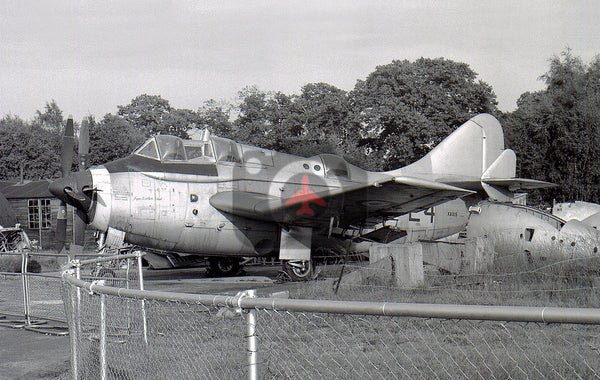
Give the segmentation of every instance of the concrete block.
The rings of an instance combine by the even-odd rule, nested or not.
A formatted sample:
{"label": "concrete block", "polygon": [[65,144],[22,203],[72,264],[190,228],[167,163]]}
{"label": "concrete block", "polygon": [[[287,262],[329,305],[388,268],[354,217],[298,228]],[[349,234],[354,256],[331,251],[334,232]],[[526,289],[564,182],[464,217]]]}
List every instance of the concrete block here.
{"label": "concrete block", "polygon": [[340,285],[366,285],[389,286],[395,286],[395,280],[393,276],[393,258],[389,257],[381,257],[376,261],[371,260],[368,266],[344,275],[340,281]]}
{"label": "concrete block", "polygon": [[422,247],[420,243],[412,243],[408,244],[399,244],[375,245],[370,248],[370,263],[368,267],[361,269],[343,277],[341,285],[353,285],[375,284],[385,286],[397,286],[403,288],[413,288],[423,285],[424,279]]}
{"label": "concrete block", "polygon": [[396,285],[401,288],[412,288],[424,285],[423,253],[422,244],[420,243],[412,243],[395,246],[388,246],[390,251],[391,256],[394,260],[396,266],[395,271]]}
{"label": "concrete block", "polygon": [[466,250],[465,243],[441,242],[422,242],[423,258],[424,263],[429,264],[448,271],[452,273],[461,273],[465,265],[464,259]]}

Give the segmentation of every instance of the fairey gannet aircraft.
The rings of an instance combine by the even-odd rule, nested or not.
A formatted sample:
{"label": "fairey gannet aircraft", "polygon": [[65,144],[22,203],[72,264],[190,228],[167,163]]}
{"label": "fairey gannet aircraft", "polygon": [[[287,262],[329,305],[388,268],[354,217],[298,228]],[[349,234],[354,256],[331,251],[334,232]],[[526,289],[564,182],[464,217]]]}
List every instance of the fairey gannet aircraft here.
{"label": "fairey gannet aircraft", "polygon": [[50,185],[50,191],[60,199],[76,208],[80,217],[113,244],[125,242],[142,246],[209,257],[213,271],[223,274],[237,272],[241,257],[278,256],[283,262],[284,270],[294,279],[307,279],[312,273],[311,242],[315,237],[330,236],[334,230],[338,232],[373,233],[373,228],[388,228],[386,221],[410,212],[422,210],[481,190],[497,200],[509,199],[511,191],[549,186],[546,182],[515,178],[516,157],[512,150],[504,149],[502,128],[497,120],[489,114],[481,114],[467,121],[424,157],[411,165],[387,172],[371,172],[352,165],[337,155],[322,154],[306,158],[246,145],[204,133],[201,140],[183,140],[174,136],[160,135],[149,138],[143,145],[127,157],[63,177]]}

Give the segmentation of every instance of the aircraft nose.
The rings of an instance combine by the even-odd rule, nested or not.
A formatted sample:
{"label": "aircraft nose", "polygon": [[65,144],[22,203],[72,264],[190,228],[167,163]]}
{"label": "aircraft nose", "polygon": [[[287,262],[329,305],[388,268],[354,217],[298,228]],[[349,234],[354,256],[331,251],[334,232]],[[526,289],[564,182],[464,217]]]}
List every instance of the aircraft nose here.
{"label": "aircraft nose", "polygon": [[82,211],[86,212],[90,211],[92,204],[94,190],[92,176],[90,170],[85,170],[85,171],[74,173],[66,177],[61,178],[53,182],[49,186],[49,191],[58,198],[66,203],[71,205]]}

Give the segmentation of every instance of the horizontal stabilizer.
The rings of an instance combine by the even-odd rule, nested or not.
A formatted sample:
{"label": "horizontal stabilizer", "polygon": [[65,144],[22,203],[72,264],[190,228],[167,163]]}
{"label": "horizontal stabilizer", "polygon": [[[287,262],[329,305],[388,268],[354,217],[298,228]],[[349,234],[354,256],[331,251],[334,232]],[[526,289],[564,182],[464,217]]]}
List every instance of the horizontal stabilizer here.
{"label": "horizontal stabilizer", "polygon": [[549,182],[531,179],[519,178],[487,178],[482,180],[482,182],[493,186],[499,186],[507,188],[511,191],[510,192],[545,188],[556,187],[559,185]]}
{"label": "horizontal stabilizer", "polygon": [[506,202],[512,201],[514,196],[513,192],[542,188],[552,187],[557,185],[551,183],[532,179],[516,178],[516,156],[513,150],[507,149],[502,152],[483,174],[481,180],[481,185],[490,198],[494,200]]}

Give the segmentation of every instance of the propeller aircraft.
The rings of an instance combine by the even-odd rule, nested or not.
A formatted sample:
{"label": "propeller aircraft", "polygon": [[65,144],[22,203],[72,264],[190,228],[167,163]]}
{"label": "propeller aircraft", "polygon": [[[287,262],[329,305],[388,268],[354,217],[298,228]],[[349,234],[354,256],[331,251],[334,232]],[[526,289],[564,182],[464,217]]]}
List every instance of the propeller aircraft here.
{"label": "propeller aircraft", "polygon": [[76,207],[80,219],[99,231],[106,244],[116,246],[125,242],[151,248],[198,255],[209,258],[211,269],[218,274],[230,275],[238,271],[241,257],[278,256],[286,272],[296,281],[310,278],[313,268],[311,250],[314,239],[336,235],[359,237],[390,226],[386,222],[405,214],[422,210],[481,191],[498,200],[510,199],[512,191],[549,186],[549,183],[515,177],[516,156],[512,150],[504,149],[503,132],[499,122],[490,114],[481,114],[467,121],[419,161],[402,168],[384,172],[374,172],[361,169],[332,154],[322,154],[307,158],[269,150],[210,135],[206,129],[199,140],[185,140],[169,135],[154,135],[127,157],[65,176],[50,185],[50,191],[62,201]]}

